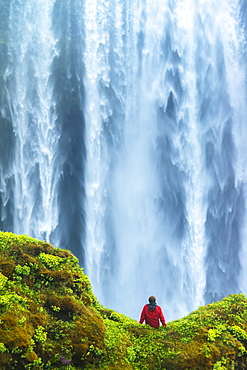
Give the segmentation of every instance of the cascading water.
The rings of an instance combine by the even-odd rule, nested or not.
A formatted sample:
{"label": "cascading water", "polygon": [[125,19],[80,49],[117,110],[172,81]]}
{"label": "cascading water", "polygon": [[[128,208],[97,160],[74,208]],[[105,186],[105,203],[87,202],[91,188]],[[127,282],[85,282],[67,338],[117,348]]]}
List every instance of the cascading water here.
{"label": "cascading water", "polygon": [[[98,125],[87,142],[92,161],[98,168],[94,177],[87,177],[88,207],[91,217],[88,231],[87,270],[98,295],[104,303],[137,318],[141,302],[145,302],[148,294],[156,294],[169,317],[180,316],[200,304],[221,298],[226,294],[239,291],[240,250],[244,208],[243,189],[243,178],[238,178],[237,168],[242,168],[238,142],[238,128],[243,126],[246,109],[245,94],[245,79],[239,56],[244,46],[239,21],[237,2],[226,2],[219,4],[215,1],[178,1],[114,2],[116,6],[97,8],[97,2],[89,1],[90,6],[95,12],[89,27],[94,33],[94,38],[90,33],[94,52],[87,51],[87,62],[90,67],[95,59],[103,69],[96,67],[92,84],[100,99],[89,115]],[[111,135],[114,106],[109,108],[109,89],[114,91],[114,101],[123,107],[123,115],[115,123],[112,148],[106,143],[106,129]],[[109,62],[112,47],[113,60],[125,61],[115,66]],[[117,44],[111,35],[119,35],[119,25],[122,36]],[[241,101],[236,100],[236,89],[242,92]],[[113,86],[121,75],[122,86]],[[121,141],[114,142],[120,135]],[[89,165],[89,173],[94,168]]]}
{"label": "cascading water", "polygon": [[22,1],[12,0],[9,12],[8,54],[1,113],[1,133],[8,129],[8,157],[1,151],[0,167],[1,179],[1,228],[46,239],[59,246],[71,249],[80,259],[92,283],[95,294],[104,305],[136,318],[149,295],[156,295],[168,320],[180,317],[198,306],[221,298],[231,293],[246,292],[245,243],[247,237],[244,225],[246,218],[245,122],[247,110],[246,96],[246,6],[242,0],[165,0],[126,1],[120,0],[64,0]]}
{"label": "cascading water", "polygon": [[48,237],[58,217],[58,210],[56,206],[56,192],[53,179],[54,156],[56,153],[58,134],[55,130],[56,108],[53,96],[53,88],[50,84],[51,64],[56,54],[55,41],[51,29],[51,22],[50,13],[55,1],[44,1],[28,2],[11,1],[9,17],[9,36],[8,49],[9,63],[5,74],[8,108],[11,121],[13,126],[14,142],[14,156],[10,175],[14,177],[12,188],[6,188],[3,192],[4,205],[13,196],[13,230],[17,233],[24,233],[42,238]]}

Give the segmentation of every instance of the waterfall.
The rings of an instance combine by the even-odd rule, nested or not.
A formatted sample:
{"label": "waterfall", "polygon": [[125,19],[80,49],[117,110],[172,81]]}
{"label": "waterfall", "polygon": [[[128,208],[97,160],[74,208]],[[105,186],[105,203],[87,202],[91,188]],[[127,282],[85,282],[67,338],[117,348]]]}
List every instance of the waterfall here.
{"label": "waterfall", "polygon": [[[58,134],[55,130],[56,112],[56,106],[53,97],[53,87],[50,83],[51,69],[52,62],[56,54],[56,41],[53,37],[50,13],[55,1],[26,2],[12,1],[10,6],[9,19],[8,65],[5,74],[5,83],[7,103],[2,112],[3,116],[9,117],[13,128],[13,159],[7,177],[12,180],[12,186],[3,187],[3,205],[9,201],[13,204],[11,209],[13,229],[16,233],[24,233],[37,236],[39,238],[45,238],[49,235],[58,216],[58,210],[56,206],[56,191],[53,179],[54,158],[57,148],[57,140]],[[5,178],[2,185],[8,184]],[[6,148],[10,143],[3,143]]]}
{"label": "waterfall", "polygon": [[0,50],[4,58],[4,73],[0,77],[1,88],[0,157],[0,229],[31,235],[69,249],[78,256],[92,283],[94,292],[102,304],[137,319],[149,295],[155,295],[168,320],[180,317],[202,305],[235,293],[246,292],[246,214],[246,91],[246,6],[244,0],[135,0],[65,0],[61,2],[57,0],[11,0],[8,12],[4,13],[9,25],[5,43],[7,52]]}
{"label": "waterfall", "polygon": [[[97,7],[97,1],[85,1],[85,15],[89,22],[89,31],[85,39],[90,50],[86,53],[90,79],[84,80],[88,95],[90,118],[97,125],[86,139],[90,156],[86,186],[89,220],[86,266],[98,296],[106,304],[137,318],[140,302],[145,302],[148,295],[156,294],[169,317],[178,317],[199,305],[239,291],[239,279],[242,230],[244,219],[244,156],[239,139],[239,130],[243,130],[246,110],[245,79],[241,56],[244,46],[244,36],[237,2],[226,1],[219,5],[216,1],[175,1],[117,2],[113,5],[105,1],[103,7]],[[116,119],[116,111],[124,113]],[[241,91],[241,99],[236,95],[236,91]],[[91,66],[95,67],[93,75]]]}

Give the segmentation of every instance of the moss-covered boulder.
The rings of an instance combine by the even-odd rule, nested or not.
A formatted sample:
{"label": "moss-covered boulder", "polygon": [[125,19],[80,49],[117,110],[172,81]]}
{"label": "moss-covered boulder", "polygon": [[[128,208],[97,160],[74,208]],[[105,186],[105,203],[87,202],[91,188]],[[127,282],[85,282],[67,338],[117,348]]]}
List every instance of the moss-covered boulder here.
{"label": "moss-covered boulder", "polygon": [[91,286],[87,277],[79,266],[77,258],[68,251],[55,248],[48,244],[25,236],[18,236],[8,233],[0,233],[0,357],[0,369],[54,369],[70,363],[81,367],[86,364],[97,363],[99,356],[93,356],[92,348],[96,349],[101,354],[105,348],[104,341],[106,328],[102,317],[97,309],[98,303],[92,293]]}
{"label": "moss-covered boulder", "polygon": [[23,370],[62,369],[66,370],[85,369],[125,369],[148,370],[165,369],[170,370],[185,369],[247,369],[247,299],[243,294],[232,295],[219,302],[200,308],[186,317],[172,322],[165,328],[154,329],[145,325],[141,325],[134,320],[114,311],[101,306],[92,292],[90,282],[79,266],[77,258],[68,251],[53,247],[49,244],[29,237],[0,232],[0,370]]}

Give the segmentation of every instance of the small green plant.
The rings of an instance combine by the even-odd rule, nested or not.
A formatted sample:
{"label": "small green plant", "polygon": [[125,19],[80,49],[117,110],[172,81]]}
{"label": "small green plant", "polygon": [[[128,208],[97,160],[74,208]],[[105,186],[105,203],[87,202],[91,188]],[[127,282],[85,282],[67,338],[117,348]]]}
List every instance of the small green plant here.
{"label": "small green plant", "polygon": [[4,343],[0,343],[0,354],[7,352],[8,352],[7,348],[5,347]]}
{"label": "small green plant", "polygon": [[22,266],[21,265],[17,265],[15,268],[15,272],[17,275],[26,276],[30,275],[30,267],[26,265]]}
{"label": "small green plant", "polygon": [[38,255],[38,260],[42,263],[47,267],[51,269],[56,268],[62,264],[63,262],[64,264],[64,259],[58,256],[54,255],[48,254],[41,252],[39,256]]}
{"label": "small green plant", "polygon": [[8,280],[9,279],[0,272],[0,293],[6,286],[6,284]]}
{"label": "small green plant", "polygon": [[27,300],[26,298],[19,295],[13,292],[9,292],[2,295],[0,295],[0,307],[4,307],[5,310],[11,310],[14,304],[18,304],[22,306],[24,309]]}
{"label": "small green plant", "polygon": [[92,353],[97,356],[98,356],[102,355],[103,351],[102,350],[98,348],[93,345],[91,345],[89,346],[89,350],[86,355],[87,356],[88,356]]}
{"label": "small green plant", "polygon": [[228,369],[234,370],[235,366],[234,367],[234,362],[230,359],[226,358],[222,357],[224,358],[221,358],[221,360],[216,362],[213,367],[213,370],[230,370]]}
{"label": "small green plant", "polygon": [[214,329],[209,329],[208,331],[207,340],[213,342],[214,342],[216,338],[218,335],[217,331]]}
{"label": "small green plant", "polygon": [[25,364],[25,369],[28,370],[40,369],[40,370],[44,368],[43,365],[42,359],[40,358],[36,359],[31,363],[26,365]]}
{"label": "small green plant", "polygon": [[45,343],[45,342],[47,339],[47,333],[43,327],[42,326],[38,326],[35,330],[34,339],[36,342]]}
{"label": "small green plant", "polygon": [[22,353],[22,349],[18,347],[13,348],[11,351],[13,354],[18,354]]}
{"label": "small green plant", "polygon": [[210,358],[211,354],[211,350],[209,346],[206,344],[204,344],[203,347],[203,352],[205,356],[205,357]]}
{"label": "small green plant", "polygon": [[26,317],[21,317],[23,318],[19,319],[18,323],[21,325],[26,322],[27,318],[26,320]]}
{"label": "small green plant", "polygon": [[229,328],[229,329],[238,340],[247,340],[247,334],[245,330],[236,325],[234,325]]}
{"label": "small green plant", "polygon": [[247,354],[247,351],[245,347],[244,346],[240,346],[238,349],[238,354],[237,355],[238,357],[242,357],[242,356]]}
{"label": "small green plant", "polygon": [[59,312],[61,310],[60,307],[55,306],[51,306],[52,310],[56,312]]}
{"label": "small green plant", "polygon": [[136,352],[134,347],[133,346],[129,346],[128,348],[127,346],[127,357],[130,362],[135,362],[136,358]]}

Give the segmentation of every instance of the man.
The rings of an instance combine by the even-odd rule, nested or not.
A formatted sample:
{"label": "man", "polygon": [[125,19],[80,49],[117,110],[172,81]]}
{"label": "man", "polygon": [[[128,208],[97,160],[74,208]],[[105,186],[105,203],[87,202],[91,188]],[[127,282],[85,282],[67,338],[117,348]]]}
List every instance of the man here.
{"label": "man", "polygon": [[164,316],[161,307],[156,304],[156,297],[150,295],[149,300],[149,304],[146,304],[143,308],[140,319],[140,324],[142,324],[145,319],[145,323],[149,325],[154,328],[158,328],[160,324],[161,321],[162,325],[166,327],[166,324]]}

